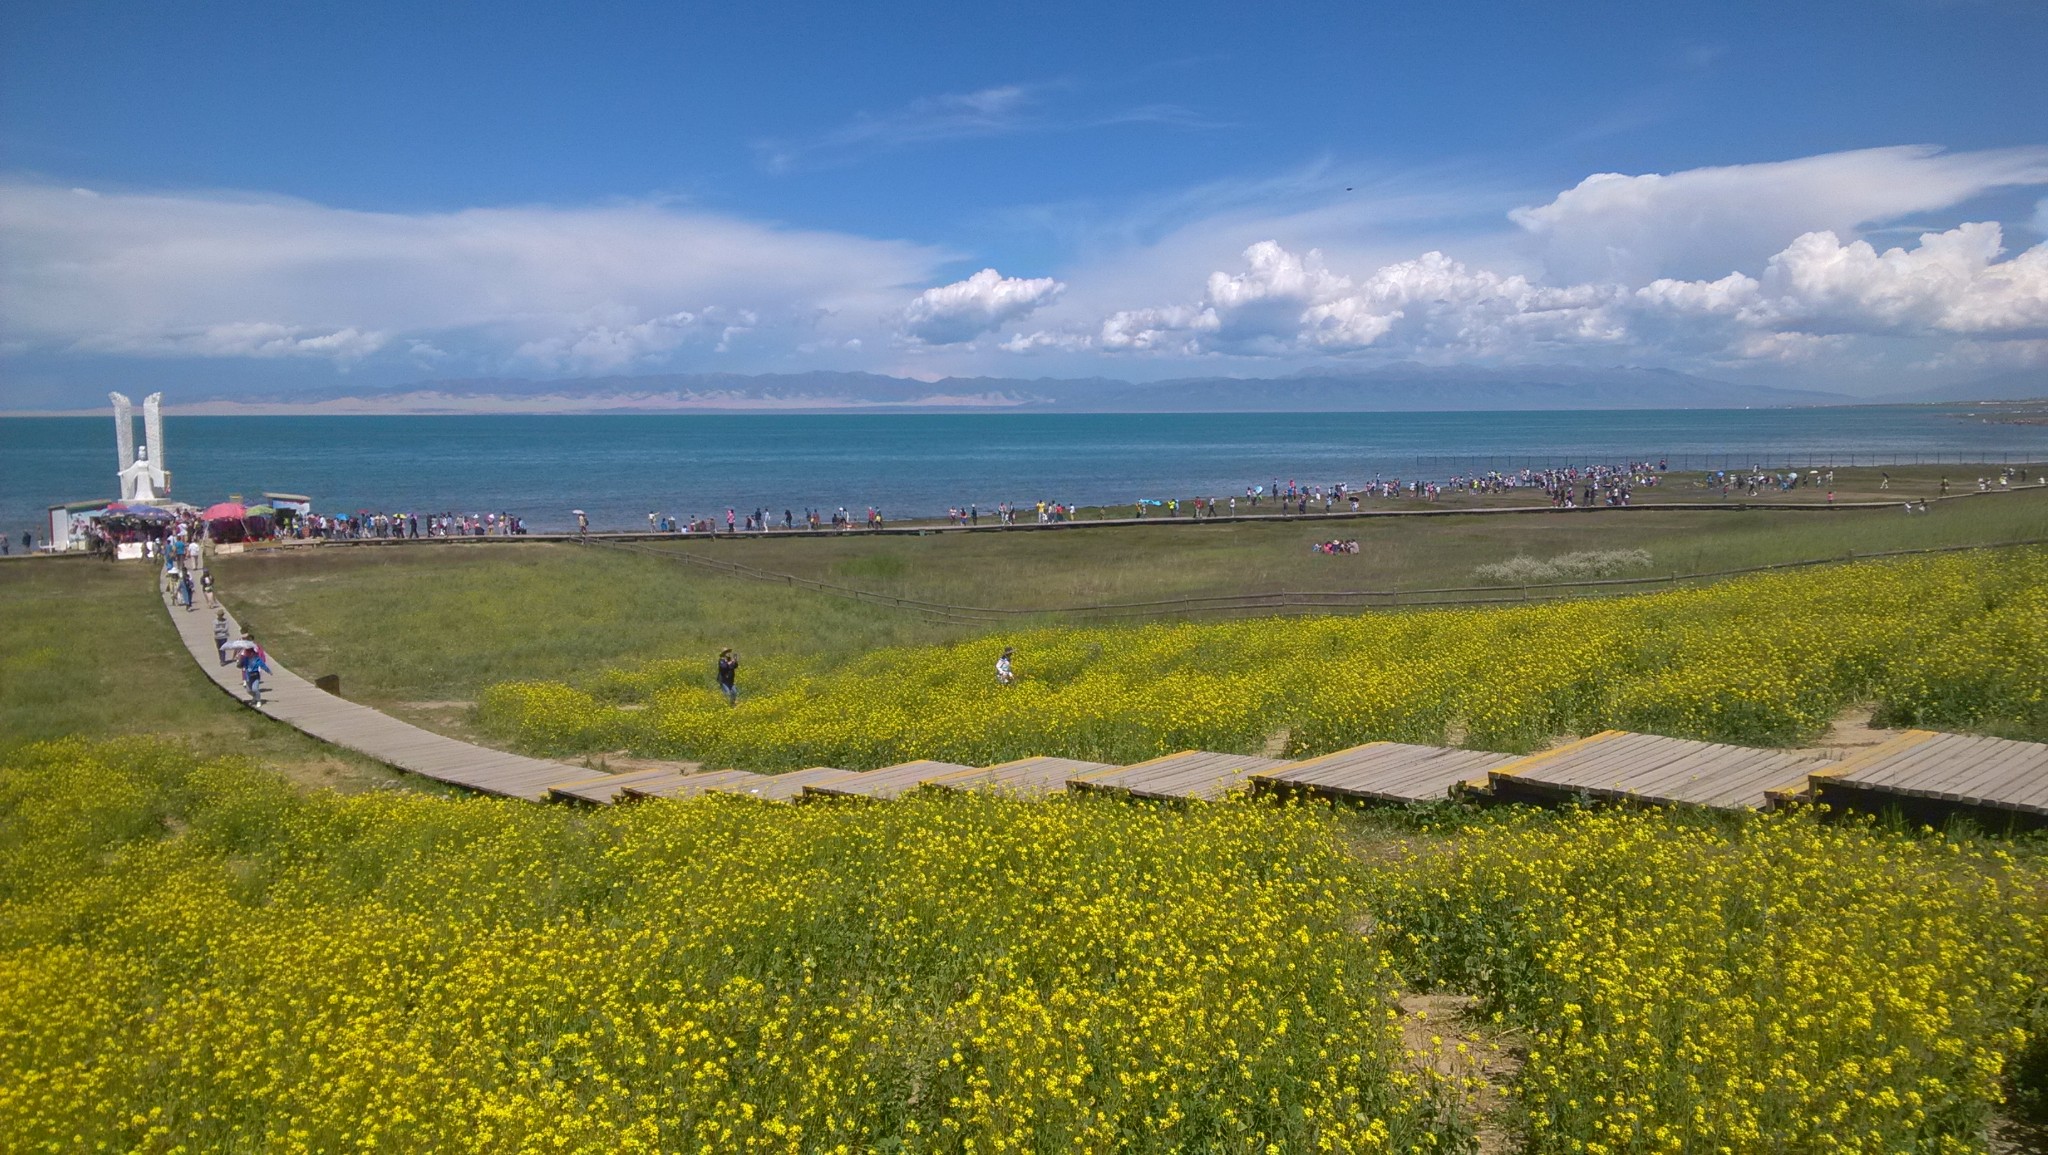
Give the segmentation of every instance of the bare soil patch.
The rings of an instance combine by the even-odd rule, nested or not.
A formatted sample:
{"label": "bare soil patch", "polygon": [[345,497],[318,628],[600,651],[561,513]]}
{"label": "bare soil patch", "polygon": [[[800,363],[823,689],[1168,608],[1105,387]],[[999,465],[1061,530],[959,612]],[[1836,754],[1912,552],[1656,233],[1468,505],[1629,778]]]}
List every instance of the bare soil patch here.
{"label": "bare soil patch", "polygon": [[1504,1155],[1518,1148],[1506,1089],[1522,1068],[1523,1057],[1507,1036],[1478,1019],[1476,998],[1466,994],[1434,993],[1401,995],[1395,1002],[1402,1015],[1403,1044],[1410,1064],[1459,1081],[1470,1091],[1481,1155]]}

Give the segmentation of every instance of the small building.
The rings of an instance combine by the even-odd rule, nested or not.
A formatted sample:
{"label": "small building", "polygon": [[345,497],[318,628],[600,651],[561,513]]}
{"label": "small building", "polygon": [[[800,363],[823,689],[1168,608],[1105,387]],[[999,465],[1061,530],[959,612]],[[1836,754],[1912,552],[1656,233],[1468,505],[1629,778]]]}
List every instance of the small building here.
{"label": "small building", "polygon": [[97,519],[98,514],[111,504],[111,500],[101,499],[48,506],[48,528],[46,550],[63,551],[86,548],[86,540],[83,533],[86,524]]}
{"label": "small building", "polygon": [[261,497],[278,512],[278,522],[280,530],[292,530],[297,528],[312,511],[312,500],[309,496],[285,493],[264,492]]}

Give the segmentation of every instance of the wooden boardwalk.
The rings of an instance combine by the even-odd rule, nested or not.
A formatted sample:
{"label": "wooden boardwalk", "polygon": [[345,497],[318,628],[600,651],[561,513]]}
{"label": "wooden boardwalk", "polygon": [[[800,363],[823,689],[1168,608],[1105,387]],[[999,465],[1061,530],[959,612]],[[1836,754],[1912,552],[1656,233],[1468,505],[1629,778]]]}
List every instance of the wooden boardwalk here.
{"label": "wooden boardwalk", "polygon": [[1576,796],[1661,805],[1686,805],[1725,810],[1762,809],[1806,791],[1808,775],[1830,764],[1817,756],[1615,731],[1605,731],[1489,771],[1490,787],[1496,796],[1510,800],[1552,801]]}
{"label": "wooden boardwalk", "polygon": [[738,769],[693,774],[672,773],[669,777],[653,779],[625,787],[622,792],[625,798],[643,799],[656,798],[685,798],[715,791],[744,791],[770,777]]}
{"label": "wooden boardwalk", "polygon": [[584,802],[599,805],[609,805],[619,801],[626,788],[682,778],[682,774],[672,769],[644,769],[597,775],[572,782],[558,783],[550,787],[550,793],[555,799]]}
{"label": "wooden boardwalk", "polygon": [[[2048,745],[1915,730],[1834,764],[1816,756],[1608,730],[1523,759],[1488,752],[1377,742],[1301,761],[1189,750],[1122,767],[1061,757],[1031,757],[979,768],[949,762],[916,761],[862,773],[823,767],[772,776],[736,770],[689,774],[666,768],[602,775],[581,767],[492,750],[428,731],[325,692],[273,660],[263,712],[314,737],[426,778],[486,793],[531,801],[568,800],[603,805],[634,798],[678,798],[726,792],[774,802],[833,796],[892,799],[924,786],[953,790],[992,790],[1036,799],[1080,788],[1154,799],[1213,800],[1249,785],[1262,792],[1288,791],[1374,803],[1431,802],[1459,789],[1508,801],[1551,802],[1576,797],[1729,810],[1756,810],[1801,797],[1861,809],[1897,808],[1930,820],[1960,811],[2017,816],[2030,825],[2048,825]],[[245,701],[238,670],[220,662],[213,642],[211,610],[178,608],[167,601],[167,613],[197,665],[222,690]]]}
{"label": "wooden boardwalk", "polygon": [[714,786],[712,793],[735,793],[765,801],[784,802],[795,801],[803,797],[807,788],[813,786],[827,786],[860,777],[856,772],[826,767],[819,767],[783,773],[756,775],[756,781],[749,783],[736,783]]}
{"label": "wooden boardwalk", "polygon": [[1389,742],[1375,742],[1253,773],[1250,780],[1258,793],[1300,793],[1372,803],[1418,803],[1444,800],[1461,788],[1486,788],[1489,772],[1517,761],[1514,756],[1480,751]]}
{"label": "wooden boardwalk", "polygon": [[982,790],[1028,798],[1040,798],[1065,791],[1072,779],[1117,769],[1115,765],[1060,757],[1038,756],[1020,759],[961,774],[952,775],[930,782],[933,787],[958,791]]}
{"label": "wooden boardwalk", "polygon": [[2048,745],[1991,738],[1910,730],[1895,739],[1862,752],[1813,775],[1815,801],[1867,809],[1904,802],[1921,804],[1907,808],[1926,811],[1928,802],[1971,809],[2016,813],[2033,821],[2048,820]]}
{"label": "wooden boardwalk", "polygon": [[[272,658],[265,683],[263,712],[312,736],[423,777],[494,795],[537,801],[549,798],[552,785],[592,778],[591,772],[584,768],[492,750],[433,733],[319,689]],[[166,599],[167,610],[183,642],[200,669],[219,687],[242,702],[247,700],[237,667],[221,663],[212,637],[213,613],[202,606],[187,611]],[[239,626],[229,614],[232,633],[239,637]]]}
{"label": "wooden boardwalk", "polygon": [[976,768],[955,763],[926,760],[918,760],[851,775],[847,778],[827,780],[804,786],[806,796],[855,797],[874,799],[894,799],[920,787],[956,775],[976,772]]}
{"label": "wooden boardwalk", "polygon": [[1246,785],[1250,775],[1290,765],[1284,760],[1246,755],[1226,754],[1203,751],[1183,751],[1131,765],[1075,778],[1068,784],[1076,788],[1124,793],[1134,797],[1164,800],[1214,800]]}

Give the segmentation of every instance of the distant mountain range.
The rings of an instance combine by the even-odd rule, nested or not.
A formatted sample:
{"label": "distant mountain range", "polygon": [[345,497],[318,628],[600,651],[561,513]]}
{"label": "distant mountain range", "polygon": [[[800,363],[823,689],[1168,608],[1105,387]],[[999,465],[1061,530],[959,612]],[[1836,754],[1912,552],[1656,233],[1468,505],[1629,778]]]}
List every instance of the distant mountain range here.
{"label": "distant mountain range", "polygon": [[2048,399],[2048,367],[2012,371],[1961,384],[1907,392],[1875,399],[1881,403],[1924,403],[1998,401]]}
{"label": "distant mountain range", "polygon": [[692,374],[537,380],[483,378],[444,380],[373,390],[337,388],[263,398],[221,398],[178,404],[182,413],[578,413],[620,411],[850,411],[1247,412],[1282,410],[1309,412],[1732,408],[1840,405],[1858,400],[1841,394],[1736,384],[1653,368],[1444,368],[1405,364],[1365,369],[1314,370],[1267,378],[1195,377],[1144,383],[1100,378],[947,378],[930,382],[867,373],[822,371],[791,374]]}

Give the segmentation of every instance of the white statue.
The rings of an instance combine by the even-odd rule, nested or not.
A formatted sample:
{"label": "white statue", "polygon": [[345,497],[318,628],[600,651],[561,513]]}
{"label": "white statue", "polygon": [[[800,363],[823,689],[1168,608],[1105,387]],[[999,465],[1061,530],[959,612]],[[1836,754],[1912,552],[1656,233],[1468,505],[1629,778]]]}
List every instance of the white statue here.
{"label": "white statue", "polygon": [[135,461],[126,468],[120,471],[121,499],[125,501],[155,501],[158,496],[153,486],[154,477],[161,472],[154,468],[149,458],[149,450],[146,444],[137,449]]}
{"label": "white statue", "polygon": [[153,393],[144,399],[145,442],[140,446],[134,446],[131,403],[125,395],[115,392],[109,394],[115,413],[121,501],[153,501],[168,495],[169,486],[164,467],[163,441],[161,415],[161,393]]}

